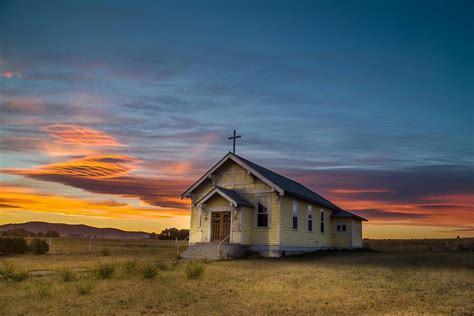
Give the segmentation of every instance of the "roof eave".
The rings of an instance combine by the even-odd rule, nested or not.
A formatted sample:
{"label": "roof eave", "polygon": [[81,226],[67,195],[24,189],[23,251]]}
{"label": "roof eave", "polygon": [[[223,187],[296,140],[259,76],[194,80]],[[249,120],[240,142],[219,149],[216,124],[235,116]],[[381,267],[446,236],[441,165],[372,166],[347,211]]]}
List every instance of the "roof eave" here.
{"label": "roof eave", "polygon": [[203,204],[209,199],[217,193],[223,197],[231,203],[233,207],[243,206],[246,207],[250,207],[252,206],[249,202],[245,200],[245,203],[240,203],[218,187],[215,187],[211,190],[195,203],[195,205],[199,207]]}
{"label": "roof eave", "polygon": [[208,176],[211,173],[221,165],[227,160],[231,153],[229,152],[215,164],[202,176],[187,189],[181,194],[181,199],[185,198],[189,198],[191,192],[205,180]]}

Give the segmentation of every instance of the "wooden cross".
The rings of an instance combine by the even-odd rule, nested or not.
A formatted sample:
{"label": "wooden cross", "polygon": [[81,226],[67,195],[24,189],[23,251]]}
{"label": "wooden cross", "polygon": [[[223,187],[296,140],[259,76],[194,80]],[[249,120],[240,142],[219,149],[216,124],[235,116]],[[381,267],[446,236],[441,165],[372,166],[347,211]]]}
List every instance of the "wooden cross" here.
{"label": "wooden cross", "polygon": [[240,135],[236,135],[236,130],[233,131],[233,135],[232,137],[228,137],[228,139],[232,139],[233,141],[233,154],[235,154],[236,140],[237,138],[241,138],[241,136]]}

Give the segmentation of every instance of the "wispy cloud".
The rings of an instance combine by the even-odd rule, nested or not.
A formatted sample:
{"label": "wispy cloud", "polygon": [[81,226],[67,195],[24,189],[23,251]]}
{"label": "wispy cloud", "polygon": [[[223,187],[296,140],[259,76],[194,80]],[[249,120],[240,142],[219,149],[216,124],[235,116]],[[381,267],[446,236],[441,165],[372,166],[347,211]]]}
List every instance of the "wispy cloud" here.
{"label": "wispy cloud", "polygon": [[46,126],[42,129],[52,137],[60,144],[68,144],[99,147],[126,147],[126,145],[122,144],[114,137],[104,132],[91,128],[87,128],[82,126],[67,124],[54,124]]}
{"label": "wispy cloud", "polygon": [[6,70],[8,71],[4,71],[1,75],[1,77],[8,79],[20,78],[23,76],[19,73],[18,73],[10,71]]}
{"label": "wispy cloud", "polygon": [[101,156],[91,156],[73,160],[30,168],[18,168],[0,169],[2,173],[26,176],[33,179],[60,183],[95,193],[112,194],[130,197],[136,197],[148,204],[164,208],[186,209],[189,202],[178,199],[179,194],[191,181],[187,179],[182,180],[171,178],[166,178],[149,175],[148,177],[141,177],[128,175],[131,171],[135,169],[138,162],[135,158],[127,156],[107,155]]}
{"label": "wispy cloud", "polygon": [[29,169],[0,169],[0,172],[22,175],[35,176],[50,176],[52,175],[76,177],[82,177],[94,179],[97,178],[113,178],[122,176],[127,174],[134,169],[134,165],[137,161],[135,158],[127,156],[105,155],[103,156],[90,156],[78,159],[41,166]]}

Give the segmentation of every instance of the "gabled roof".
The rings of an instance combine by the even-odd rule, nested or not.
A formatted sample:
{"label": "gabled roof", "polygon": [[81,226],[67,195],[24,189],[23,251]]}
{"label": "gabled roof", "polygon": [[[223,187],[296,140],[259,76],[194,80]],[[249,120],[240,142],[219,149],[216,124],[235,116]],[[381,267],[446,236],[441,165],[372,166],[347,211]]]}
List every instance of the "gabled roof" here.
{"label": "gabled roof", "polygon": [[221,187],[215,186],[214,188],[198,201],[195,204],[199,206],[204,203],[216,194],[219,194],[230,202],[231,202],[234,207],[241,206],[252,207],[254,206],[235,191],[234,190],[226,189]]}
{"label": "gabled roof", "polygon": [[263,175],[246,163],[239,157],[230,152],[220,160],[200,178],[184,192],[181,194],[181,198],[188,197],[191,192],[205,180],[211,176],[213,172],[217,170],[221,166],[228,160],[232,160],[257,177],[271,187],[276,191],[280,193],[280,195],[284,195],[284,190],[268,179]]}
{"label": "gabled roof", "polygon": [[332,216],[341,217],[353,217],[363,220],[367,220],[363,218],[342,209],[325,198],[297,182],[281,175],[241,157],[229,152],[205,174],[181,195],[181,198],[185,197],[189,197],[189,194],[216,170],[229,159],[232,160],[256,176],[271,187],[281,195],[287,194],[299,198],[306,200],[310,202],[324,206],[335,211],[336,211]]}
{"label": "gabled roof", "polygon": [[336,210],[331,216],[333,217],[340,218],[354,218],[358,219],[362,221],[366,221],[368,220],[364,218],[352,213],[342,209],[338,209],[340,210]]}
{"label": "gabled roof", "polygon": [[299,183],[265,168],[254,163],[239,156],[236,156],[241,160],[263,175],[273,183],[284,190],[287,194],[307,200],[311,202],[325,206],[331,209],[339,209],[339,207],[332,203],[328,200]]}

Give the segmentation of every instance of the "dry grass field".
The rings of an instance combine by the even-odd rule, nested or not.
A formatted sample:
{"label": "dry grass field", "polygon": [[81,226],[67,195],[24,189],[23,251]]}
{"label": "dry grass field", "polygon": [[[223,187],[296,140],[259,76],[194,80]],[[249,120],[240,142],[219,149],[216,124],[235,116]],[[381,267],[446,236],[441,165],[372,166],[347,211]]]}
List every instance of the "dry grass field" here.
{"label": "dry grass field", "polygon": [[474,238],[457,238],[455,239],[381,239],[377,240],[371,239],[363,239],[363,247],[378,251],[391,252],[439,252],[443,253],[452,252],[474,252]]}
{"label": "dry grass field", "polygon": [[437,253],[330,252],[280,259],[249,258],[240,260],[215,262],[204,264],[205,270],[201,276],[194,279],[187,276],[188,262],[176,261],[174,242],[146,240],[102,241],[94,240],[90,254],[87,240],[59,238],[53,240],[51,251],[46,255],[25,255],[0,258],[0,269],[13,270],[20,276],[22,271],[28,271],[28,277],[24,280],[0,280],[0,315],[51,314],[59,315],[134,314],[328,314],[474,314],[474,257],[473,252]]}

